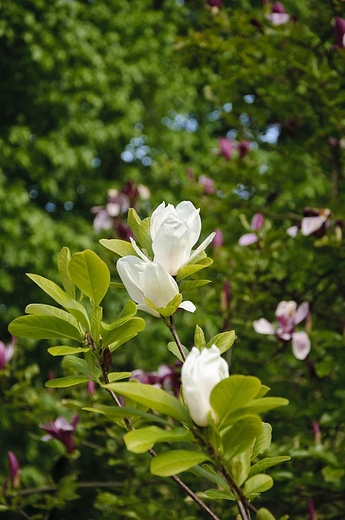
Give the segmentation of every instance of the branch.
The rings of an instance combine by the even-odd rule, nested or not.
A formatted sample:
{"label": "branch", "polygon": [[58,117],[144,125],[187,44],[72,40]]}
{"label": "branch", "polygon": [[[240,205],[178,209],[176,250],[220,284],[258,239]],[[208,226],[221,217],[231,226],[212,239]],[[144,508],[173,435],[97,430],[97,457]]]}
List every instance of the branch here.
{"label": "branch", "polygon": [[171,315],[169,318],[169,324],[167,324],[168,327],[178,348],[181,355],[183,361],[187,360],[186,359],[185,353],[184,353],[182,344],[176,331],[174,319],[174,315]]}

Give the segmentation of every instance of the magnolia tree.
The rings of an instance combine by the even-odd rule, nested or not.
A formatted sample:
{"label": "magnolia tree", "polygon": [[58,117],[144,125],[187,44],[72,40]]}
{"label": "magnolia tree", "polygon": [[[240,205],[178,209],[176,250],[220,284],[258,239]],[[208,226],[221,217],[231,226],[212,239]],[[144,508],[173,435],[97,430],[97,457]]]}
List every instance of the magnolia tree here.
{"label": "magnolia tree", "polygon": [[[210,338],[206,338],[201,326],[197,325],[194,332],[194,345],[190,351],[181,343],[174,316],[180,312],[194,312],[197,304],[185,298],[186,293],[209,282],[196,274],[213,263],[204,251],[214,238],[213,232],[196,248],[201,232],[201,221],[198,209],[189,201],[183,201],[176,206],[160,204],[150,217],[142,220],[132,207],[128,214],[128,223],[135,238],[129,242],[119,239],[102,239],[101,244],[121,257],[117,262],[117,271],[123,283],[111,282],[109,268],[93,251],[87,250],[73,254],[64,246],[57,262],[63,289],[47,278],[34,274],[27,275],[60,306],[30,304],[26,309],[27,315],[15,319],[8,328],[13,335],[38,340],[46,339],[59,340],[62,344],[48,348],[50,355],[64,357],[62,364],[68,375],[47,380],[46,387],[58,389],[87,384],[90,392],[95,384],[109,393],[109,405],[83,406],[96,424],[101,413],[123,428],[126,448],[136,454],[148,452],[152,458],[149,471],[155,476],[171,478],[203,511],[205,515],[215,520],[221,519],[212,509],[212,500],[225,501],[223,518],[228,517],[228,503],[233,501],[236,518],[248,520],[254,515],[260,520],[273,520],[275,515],[267,509],[256,505],[256,498],[273,486],[273,479],[265,470],[287,460],[288,456],[264,457],[271,443],[271,425],[263,421],[261,415],[270,410],[287,404],[287,399],[266,396],[269,390],[256,376],[229,374],[229,365],[221,356],[231,348],[236,338],[234,330],[223,331]],[[118,349],[145,329],[145,319],[136,316],[137,309],[161,320],[161,325],[170,331],[172,339],[167,348],[181,366],[181,387],[161,384],[168,377],[172,382],[173,370],[161,367],[154,376],[139,371],[115,372]],[[273,334],[296,345],[295,325],[308,315],[305,303],[297,309],[293,302],[281,302],[277,309],[278,329],[262,318],[254,325],[258,332]],[[68,454],[74,451],[73,434],[79,418],[75,415],[70,423],[61,417],[40,427],[47,433],[42,440],[57,439],[63,443]],[[117,289],[122,283],[130,297],[117,319],[110,323],[103,322],[103,308],[101,304],[109,288]],[[209,481],[210,489],[191,489],[178,474],[189,471],[203,483]],[[17,481],[18,462],[12,452],[9,456],[12,485]],[[3,348],[5,360],[11,355],[11,350]],[[252,229],[257,231],[263,223],[254,223]],[[168,450],[166,444],[176,446]]]}

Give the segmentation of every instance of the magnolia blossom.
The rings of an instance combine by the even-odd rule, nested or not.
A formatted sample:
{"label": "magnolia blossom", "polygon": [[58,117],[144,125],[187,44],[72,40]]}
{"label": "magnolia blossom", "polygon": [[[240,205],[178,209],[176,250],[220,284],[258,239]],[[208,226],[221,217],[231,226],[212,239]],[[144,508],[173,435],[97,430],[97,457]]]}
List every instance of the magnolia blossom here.
{"label": "magnolia blossom", "polygon": [[75,415],[70,424],[66,419],[62,417],[58,417],[55,421],[51,421],[48,425],[41,424],[40,427],[47,432],[47,435],[43,436],[41,440],[46,441],[53,439],[59,440],[66,448],[68,453],[74,452],[75,447],[73,441],[73,435],[77,425],[79,421],[79,416]]}
{"label": "magnolia blossom", "polygon": [[[240,237],[239,242],[238,240],[239,245],[244,246],[250,245],[258,241],[260,236],[256,233],[246,233]],[[255,232],[259,231],[262,227],[264,223],[264,216],[260,213],[256,213],[253,217],[251,223],[251,227]]]}
{"label": "magnolia blossom", "polygon": [[272,5],[271,12],[268,16],[267,14],[267,18],[272,24],[273,25],[278,26],[287,23],[290,19],[290,15],[286,13],[286,11],[284,5],[280,2],[276,2]]}
{"label": "magnolia blossom", "polygon": [[277,325],[274,325],[264,318],[258,320],[253,322],[253,327],[257,333],[262,334],[274,335],[284,341],[292,341],[292,348],[294,356],[301,361],[306,358],[310,351],[311,345],[310,340],[306,332],[295,332],[295,326],[305,319],[309,312],[309,306],[308,302],[303,302],[298,308],[295,301],[281,301],[276,309],[275,316],[277,321]]}
{"label": "magnolia blossom", "polygon": [[210,349],[206,348],[200,352],[196,347],[193,347],[182,367],[181,376],[183,391],[183,395],[193,421],[199,426],[204,427],[208,425],[212,414],[212,410],[210,402],[210,396],[213,389],[218,383],[229,376],[229,371],[227,363],[221,356],[220,351],[216,345],[212,345]]}
{"label": "magnolia blossom", "polygon": [[[174,279],[159,263],[140,260],[137,256],[126,256],[119,259],[117,263],[117,269],[120,277],[129,295],[137,304],[138,309],[146,312],[156,317],[160,316],[158,312],[145,303],[145,298],[150,300],[157,308],[163,308],[167,306],[175,296],[179,294],[179,287]],[[195,312],[195,307],[193,303],[189,301],[183,301],[179,307],[191,312]]]}
{"label": "magnolia blossom", "polygon": [[7,364],[11,359],[14,353],[14,347],[13,343],[11,344],[6,345],[2,342],[0,340],[0,370],[4,370]]}
{"label": "magnolia blossom", "polygon": [[289,227],[286,231],[291,237],[295,237],[300,230],[303,236],[307,236],[312,235],[318,238],[322,238],[332,226],[335,231],[338,230],[341,234],[341,229],[344,225],[343,219],[331,219],[331,210],[327,208],[312,208],[306,207],[303,211],[303,217],[298,225]]}
{"label": "magnolia blossom", "polygon": [[337,17],[334,26],[334,31],[336,43],[333,48],[337,48],[344,49],[345,47],[345,19],[340,17]]}
{"label": "magnolia blossom", "polygon": [[20,477],[20,465],[18,460],[15,454],[11,451],[10,450],[7,454],[9,470],[10,474],[10,478],[12,485],[15,489],[19,487]]}
{"label": "magnolia blossom", "polygon": [[[166,205],[163,201],[152,214],[150,224],[150,230],[152,241],[152,249],[154,253],[154,262],[158,262],[170,275],[175,276],[181,267],[189,263],[210,244],[214,237],[215,233],[211,233],[193,253],[192,248],[199,238],[201,231],[201,221],[199,212],[190,201],[183,201],[175,207],[171,204]],[[136,251],[143,260],[148,260],[132,241]]]}

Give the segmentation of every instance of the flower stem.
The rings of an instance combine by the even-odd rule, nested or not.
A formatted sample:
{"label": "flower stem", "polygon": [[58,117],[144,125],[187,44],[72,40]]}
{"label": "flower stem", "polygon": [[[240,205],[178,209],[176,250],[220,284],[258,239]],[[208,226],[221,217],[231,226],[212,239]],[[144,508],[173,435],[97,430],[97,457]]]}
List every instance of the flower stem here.
{"label": "flower stem", "polygon": [[174,319],[174,315],[169,316],[169,324],[167,324],[168,327],[171,333],[181,355],[183,361],[187,360],[186,359],[186,356],[183,349],[183,346],[176,331]]}

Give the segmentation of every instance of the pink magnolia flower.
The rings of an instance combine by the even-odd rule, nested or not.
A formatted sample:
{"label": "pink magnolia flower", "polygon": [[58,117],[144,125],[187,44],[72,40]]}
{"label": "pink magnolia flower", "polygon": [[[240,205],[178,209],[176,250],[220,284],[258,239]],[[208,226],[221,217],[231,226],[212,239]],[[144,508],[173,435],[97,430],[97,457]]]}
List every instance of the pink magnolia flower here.
{"label": "pink magnolia flower", "polygon": [[327,208],[318,208],[318,209],[306,207],[303,211],[303,217],[300,223],[297,225],[289,227],[286,231],[289,236],[294,237],[301,231],[301,234],[305,236],[313,235],[319,238],[323,237],[327,232],[330,227],[337,227],[341,229],[344,224],[342,219],[331,220],[331,210]]}
{"label": "pink magnolia flower", "polygon": [[333,48],[344,49],[345,47],[345,19],[338,17],[337,16],[334,26],[334,31],[336,43],[333,47]]}
{"label": "pink magnolia flower", "polygon": [[159,366],[157,371],[151,372],[145,372],[140,369],[134,370],[130,378],[131,380],[135,379],[141,383],[148,384],[160,388],[162,388],[173,393],[174,395],[178,396],[180,391],[180,373],[181,363],[177,362],[173,365],[163,364]]}
{"label": "pink magnolia flower", "polygon": [[15,489],[19,487],[20,479],[20,465],[18,460],[14,453],[10,450],[7,454],[9,470],[10,474],[10,478],[12,485]]}
{"label": "pink magnolia flower", "polygon": [[74,452],[75,447],[73,441],[73,435],[75,431],[77,425],[79,421],[79,416],[75,414],[70,424],[64,417],[58,417],[55,421],[51,420],[49,425],[39,424],[40,428],[47,432],[47,435],[43,436],[41,440],[46,441],[53,439],[59,440],[66,448],[68,453]]}
{"label": "pink magnolia flower", "polygon": [[[247,246],[252,244],[258,241],[259,239],[259,234],[257,233],[246,233],[240,237],[239,242],[238,240],[239,245],[243,246]],[[251,223],[251,227],[254,231],[258,232],[262,227],[264,223],[264,216],[260,213],[256,213],[253,217]]]}
{"label": "pink magnolia flower", "polygon": [[13,356],[14,352],[14,342],[10,343],[11,344],[5,345],[1,340],[0,343],[0,370],[4,370],[6,366]]}
{"label": "pink magnolia flower", "polygon": [[280,2],[276,2],[272,5],[271,12],[266,18],[272,23],[272,25],[278,26],[287,23],[290,19],[290,15],[286,13],[286,11],[284,5]]}
{"label": "pink magnolia flower", "polygon": [[220,138],[218,141],[220,149],[220,152],[227,161],[231,160],[233,153],[236,148],[234,142],[229,139],[225,138]]}
{"label": "pink magnolia flower", "polygon": [[204,175],[201,175],[199,178],[198,182],[203,188],[205,194],[211,194],[215,193],[216,190],[214,180]]}
{"label": "pink magnolia flower", "polygon": [[304,302],[297,307],[296,301],[281,301],[278,305],[275,314],[277,324],[274,325],[264,318],[262,318],[253,322],[253,327],[257,333],[262,334],[274,335],[285,342],[290,341],[292,342],[292,350],[296,359],[302,360],[306,358],[310,351],[311,345],[310,340],[306,332],[302,331],[295,332],[295,326],[305,319],[309,313],[309,302]]}

